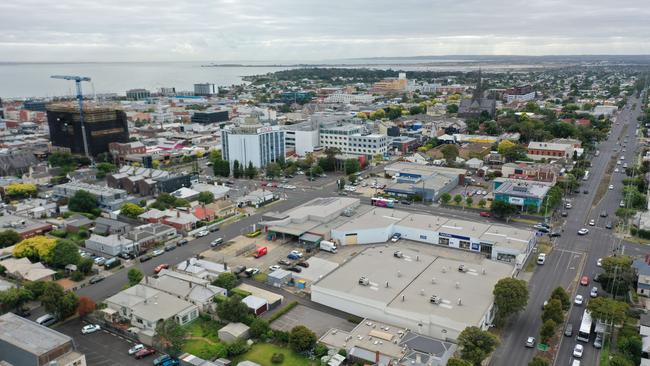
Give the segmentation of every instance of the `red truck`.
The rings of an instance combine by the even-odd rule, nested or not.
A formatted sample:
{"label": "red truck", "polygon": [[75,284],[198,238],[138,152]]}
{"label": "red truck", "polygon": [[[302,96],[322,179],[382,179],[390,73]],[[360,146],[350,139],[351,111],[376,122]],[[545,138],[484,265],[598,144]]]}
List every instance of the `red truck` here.
{"label": "red truck", "polygon": [[264,246],[256,249],[253,255],[256,258],[258,258],[267,254],[268,252],[268,248],[265,246]]}

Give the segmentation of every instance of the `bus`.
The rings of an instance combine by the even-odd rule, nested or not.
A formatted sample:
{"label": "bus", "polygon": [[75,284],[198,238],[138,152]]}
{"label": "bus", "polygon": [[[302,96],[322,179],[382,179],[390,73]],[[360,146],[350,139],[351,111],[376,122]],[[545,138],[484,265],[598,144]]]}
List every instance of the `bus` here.
{"label": "bus", "polygon": [[578,333],[576,339],[582,342],[588,342],[591,334],[593,322],[592,324],[592,318],[588,310],[585,310],[582,319]]}
{"label": "bus", "polygon": [[396,200],[379,197],[375,197],[371,198],[371,205],[381,207],[394,208],[395,201]]}
{"label": "bus", "polygon": [[587,181],[589,177],[589,171],[587,171],[589,170],[585,171],[583,179],[583,181]]}

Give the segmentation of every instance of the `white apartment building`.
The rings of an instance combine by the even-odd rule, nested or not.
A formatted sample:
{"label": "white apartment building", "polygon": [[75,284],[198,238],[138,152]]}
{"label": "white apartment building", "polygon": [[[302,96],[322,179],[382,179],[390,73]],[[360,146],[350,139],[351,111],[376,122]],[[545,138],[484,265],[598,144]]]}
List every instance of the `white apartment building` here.
{"label": "white apartment building", "polygon": [[230,162],[231,168],[235,160],[247,167],[250,161],[257,168],[261,168],[286,156],[285,135],[285,131],[281,130],[279,126],[271,126],[267,124],[261,125],[256,117],[249,117],[240,126],[227,126],[221,132],[221,149],[224,159]]}
{"label": "white apartment building", "polygon": [[320,132],[320,146],[324,148],[338,148],[344,154],[372,156],[378,154],[384,155],[388,149],[388,136],[381,134],[363,134],[364,130],[363,126],[349,125],[321,127]]}
{"label": "white apartment building", "polygon": [[518,102],[524,102],[529,101],[535,99],[536,95],[536,91],[534,91],[524,94],[507,94],[506,97],[507,103]]}
{"label": "white apartment building", "polygon": [[375,100],[375,96],[368,94],[351,94],[338,92],[328,96],[325,100],[325,102],[330,103],[344,103],[348,104],[353,103],[371,103]]}

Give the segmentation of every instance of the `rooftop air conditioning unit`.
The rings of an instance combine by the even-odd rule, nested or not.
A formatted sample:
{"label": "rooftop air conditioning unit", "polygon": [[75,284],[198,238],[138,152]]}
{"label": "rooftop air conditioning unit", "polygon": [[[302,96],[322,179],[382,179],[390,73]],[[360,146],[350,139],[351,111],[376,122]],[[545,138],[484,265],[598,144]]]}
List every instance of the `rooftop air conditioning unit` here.
{"label": "rooftop air conditioning unit", "polygon": [[361,277],[358,282],[360,285],[365,286],[369,286],[369,282],[368,278],[364,277]]}
{"label": "rooftop air conditioning unit", "polygon": [[430,302],[434,304],[438,305],[442,303],[442,298],[436,295],[432,295],[430,299]]}

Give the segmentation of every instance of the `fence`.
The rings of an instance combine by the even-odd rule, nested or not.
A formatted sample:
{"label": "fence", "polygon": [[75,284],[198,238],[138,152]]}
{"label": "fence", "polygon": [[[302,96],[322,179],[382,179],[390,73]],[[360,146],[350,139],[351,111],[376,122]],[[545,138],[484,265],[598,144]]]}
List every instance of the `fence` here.
{"label": "fence", "polygon": [[237,250],[235,255],[238,256],[253,250],[256,248],[256,244],[254,243],[250,243],[252,244],[249,244],[244,247]]}

